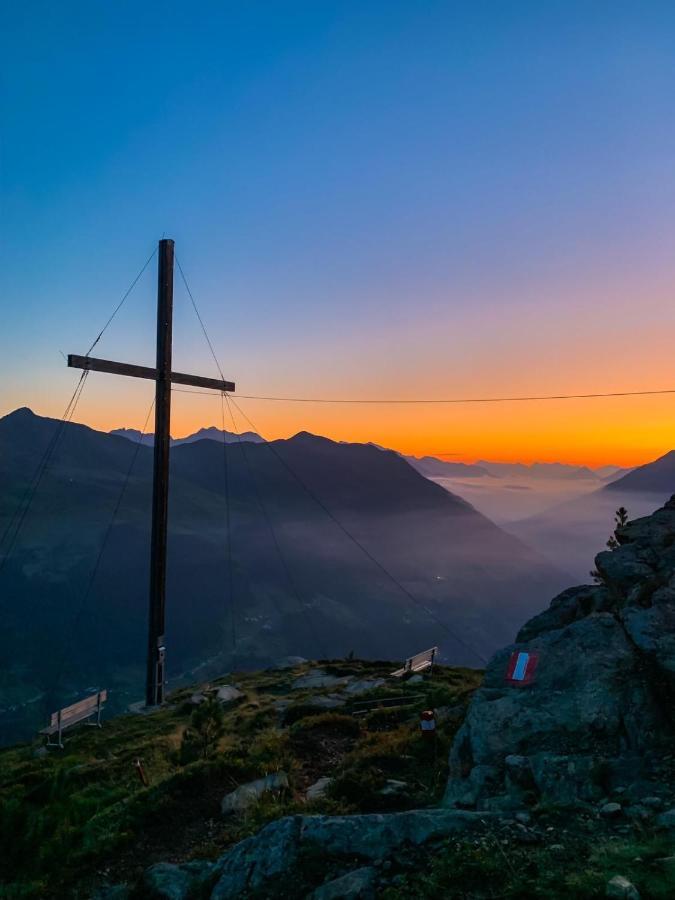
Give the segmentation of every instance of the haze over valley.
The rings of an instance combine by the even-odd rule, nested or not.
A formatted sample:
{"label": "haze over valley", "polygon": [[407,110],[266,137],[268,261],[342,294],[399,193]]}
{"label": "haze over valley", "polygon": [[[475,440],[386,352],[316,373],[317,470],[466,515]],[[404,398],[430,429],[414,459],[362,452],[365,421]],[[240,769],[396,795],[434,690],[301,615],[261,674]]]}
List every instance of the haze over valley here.
{"label": "haze over valley", "polygon": [[[422,476],[396,453],[367,445],[339,443],[301,432],[292,438],[267,444],[251,441],[223,445],[222,440],[188,441],[173,447],[171,461],[167,636],[172,649],[171,679],[200,666],[221,672],[230,666],[261,667],[287,655],[334,657],[352,653],[369,658],[397,658],[437,644],[448,662],[480,665],[542,602],[570,579],[563,570],[496,525],[462,499]],[[47,695],[51,705],[104,678],[118,709],[138,697],[141,682],[147,586],[152,449],[131,440],[68,423],[23,526],[22,538],[4,567],[4,648],[9,662],[0,690],[5,737],[22,733],[45,703],[24,704]],[[0,420],[0,525],[10,526],[59,423],[21,408]]]}

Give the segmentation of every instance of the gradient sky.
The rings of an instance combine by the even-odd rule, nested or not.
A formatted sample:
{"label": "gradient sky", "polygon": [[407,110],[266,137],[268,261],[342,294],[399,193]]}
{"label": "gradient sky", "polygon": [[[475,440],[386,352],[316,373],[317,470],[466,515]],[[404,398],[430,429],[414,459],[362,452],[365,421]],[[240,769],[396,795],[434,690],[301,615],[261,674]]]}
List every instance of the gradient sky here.
{"label": "gradient sky", "polygon": [[[60,416],[78,376],[66,367],[60,352],[85,352],[159,237],[171,236],[226,372],[241,394],[324,397],[450,397],[675,388],[675,7],[669,2],[374,2],[28,3],[4,5],[0,52],[2,74],[0,415],[24,404],[43,414]],[[260,430],[271,438],[306,429],[341,439],[374,441],[409,452],[448,452],[460,459],[490,458],[636,464],[675,447],[675,396],[487,406],[363,407],[241,402]],[[153,393],[151,384],[92,373],[75,418],[101,428],[142,425]],[[148,271],[96,350],[100,356],[153,364],[155,271]],[[216,374],[187,298],[177,282],[174,368]],[[173,433],[221,422],[219,398],[174,394]]]}

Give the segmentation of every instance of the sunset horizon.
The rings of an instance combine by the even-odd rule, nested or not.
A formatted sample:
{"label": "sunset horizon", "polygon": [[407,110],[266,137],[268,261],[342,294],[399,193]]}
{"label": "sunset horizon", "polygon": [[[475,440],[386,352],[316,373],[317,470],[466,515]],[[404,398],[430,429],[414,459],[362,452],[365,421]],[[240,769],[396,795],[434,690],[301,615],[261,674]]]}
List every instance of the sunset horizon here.
{"label": "sunset horizon", "polygon": [[0,47],[0,897],[42,900],[481,900],[675,897],[675,48],[675,4],[569,0],[338,0],[70,3],[5,3]]}

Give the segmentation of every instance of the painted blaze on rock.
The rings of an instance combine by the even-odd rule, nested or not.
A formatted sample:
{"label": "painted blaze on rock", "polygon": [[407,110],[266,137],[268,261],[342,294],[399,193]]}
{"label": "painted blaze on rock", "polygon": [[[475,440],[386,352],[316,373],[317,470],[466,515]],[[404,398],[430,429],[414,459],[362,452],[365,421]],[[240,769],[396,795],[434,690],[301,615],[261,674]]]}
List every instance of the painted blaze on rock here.
{"label": "painted blaze on rock", "polygon": [[[450,758],[450,777],[444,803],[450,806],[485,809],[515,808],[543,797],[559,802],[596,802],[615,784],[632,784],[634,793],[646,788],[665,741],[672,737],[675,690],[675,497],[650,516],[631,522],[618,531],[619,547],[595,557],[601,584],[571,588],[554,599],[548,609],[528,622],[520,631],[516,644],[499,651],[489,662],[481,688],[475,694],[464,723],[455,739]],[[526,684],[527,691],[513,689]]]}
{"label": "painted blaze on rock", "polygon": [[507,668],[505,678],[507,682],[515,686],[525,686],[531,684],[534,679],[539,660],[539,654],[535,651],[524,651],[521,650],[512,652]]}

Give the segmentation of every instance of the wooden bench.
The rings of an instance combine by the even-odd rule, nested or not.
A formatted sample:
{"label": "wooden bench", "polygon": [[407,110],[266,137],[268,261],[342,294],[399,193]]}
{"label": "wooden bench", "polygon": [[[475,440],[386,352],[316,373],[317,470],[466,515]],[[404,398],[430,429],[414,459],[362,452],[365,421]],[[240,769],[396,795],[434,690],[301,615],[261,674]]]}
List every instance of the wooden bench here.
{"label": "wooden bench", "polygon": [[390,673],[390,677],[400,678],[406,675],[420,673],[432,668],[435,656],[438,651],[438,647],[434,647],[413,656],[407,659],[402,667]]}
{"label": "wooden bench", "polygon": [[[103,705],[107,699],[107,691],[103,690],[67,707],[63,708],[52,714],[50,725],[39,732],[47,737],[47,746],[63,748],[62,734],[64,730],[82,722],[99,727],[101,727],[101,713]],[[58,740],[54,743],[51,739],[56,734]],[[96,722],[89,721],[96,715]]]}

